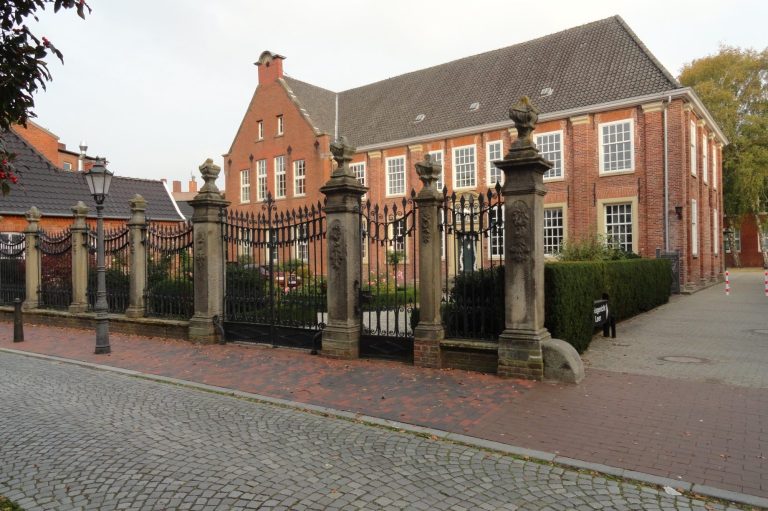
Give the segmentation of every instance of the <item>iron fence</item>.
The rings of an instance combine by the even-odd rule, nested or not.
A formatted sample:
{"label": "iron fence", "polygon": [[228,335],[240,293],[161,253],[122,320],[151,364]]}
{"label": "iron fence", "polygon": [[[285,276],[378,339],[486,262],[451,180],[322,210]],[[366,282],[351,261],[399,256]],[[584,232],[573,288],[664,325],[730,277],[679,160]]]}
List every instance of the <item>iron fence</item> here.
{"label": "iron fence", "polygon": [[25,267],[26,268],[25,256],[26,248],[26,239],[24,233],[9,233],[0,233],[0,305],[8,305],[13,303],[15,299],[25,300],[26,296]]}
{"label": "iron fence", "polygon": [[[128,308],[130,281],[130,269],[129,265],[130,247],[129,228],[125,225],[111,229],[105,229],[104,236],[105,264],[105,275],[108,311],[114,313],[123,313]],[[97,234],[95,226],[89,225],[87,241],[88,257],[88,284],[87,288],[88,302],[90,309],[94,309],[97,296]]]}
{"label": "iron fence", "polygon": [[40,231],[38,238],[38,247],[40,254],[41,279],[39,290],[39,308],[66,309],[72,303],[72,236],[69,228],[56,233],[50,233],[46,231]]}
{"label": "iron fence", "polygon": [[148,260],[145,293],[146,315],[153,317],[164,317],[188,319],[194,314],[193,241],[193,226],[191,222],[185,222],[178,225],[171,225],[149,222],[147,227],[145,240]]}

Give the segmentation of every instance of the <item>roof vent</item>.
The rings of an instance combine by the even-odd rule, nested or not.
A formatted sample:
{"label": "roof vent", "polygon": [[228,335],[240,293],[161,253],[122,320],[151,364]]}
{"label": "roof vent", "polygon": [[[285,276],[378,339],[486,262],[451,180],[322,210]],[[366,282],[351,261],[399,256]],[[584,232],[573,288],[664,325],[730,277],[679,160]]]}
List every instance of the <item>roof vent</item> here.
{"label": "roof vent", "polygon": [[540,97],[544,97],[551,96],[553,93],[553,88],[551,87],[546,87],[542,89],[541,88]]}
{"label": "roof vent", "polygon": [[470,111],[475,111],[479,110],[480,106],[480,103],[478,102],[474,102],[470,105],[469,110]]}
{"label": "roof vent", "polygon": [[426,116],[426,115],[422,113],[417,115],[414,121],[414,123],[419,123],[425,120]]}

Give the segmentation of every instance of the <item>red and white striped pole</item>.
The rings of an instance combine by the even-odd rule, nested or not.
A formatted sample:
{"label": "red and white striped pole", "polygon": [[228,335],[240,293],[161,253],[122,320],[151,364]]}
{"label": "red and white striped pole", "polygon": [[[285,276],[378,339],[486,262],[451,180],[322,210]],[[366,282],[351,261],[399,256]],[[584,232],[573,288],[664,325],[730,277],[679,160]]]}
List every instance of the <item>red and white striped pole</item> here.
{"label": "red and white striped pole", "polygon": [[729,271],[726,270],[725,275],[725,290],[726,296],[730,296],[730,284]]}
{"label": "red and white striped pole", "polygon": [[768,270],[765,270],[764,273],[764,282],[765,296],[768,297]]}

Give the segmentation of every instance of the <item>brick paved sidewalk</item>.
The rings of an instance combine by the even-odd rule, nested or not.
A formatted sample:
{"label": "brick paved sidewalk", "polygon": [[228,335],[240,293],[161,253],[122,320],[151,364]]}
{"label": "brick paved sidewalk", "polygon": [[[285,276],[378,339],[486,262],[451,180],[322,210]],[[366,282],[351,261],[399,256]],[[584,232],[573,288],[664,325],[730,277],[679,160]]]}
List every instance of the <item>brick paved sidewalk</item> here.
{"label": "brick paved sidewalk", "polygon": [[586,381],[577,387],[500,379],[496,377],[460,371],[418,369],[404,364],[362,360],[345,362],[314,357],[300,351],[236,346],[197,346],[180,341],[112,334],[113,355],[93,355],[94,337],[91,331],[34,326],[25,327],[26,343],[12,344],[12,323],[0,323],[0,348],[10,348],[92,362],[330,407],[445,430],[589,461],[768,498],[768,394],[767,390],[677,380],[654,376],[622,374],[589,369]]}

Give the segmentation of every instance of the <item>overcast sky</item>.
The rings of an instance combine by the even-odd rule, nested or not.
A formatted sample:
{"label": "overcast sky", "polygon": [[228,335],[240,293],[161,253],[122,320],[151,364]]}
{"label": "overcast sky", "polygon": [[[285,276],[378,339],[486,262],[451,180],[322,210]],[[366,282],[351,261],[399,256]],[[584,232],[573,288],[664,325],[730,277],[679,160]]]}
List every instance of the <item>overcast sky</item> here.
{"label": "overcast sky", "polygon": [[69,149],[76,150],[80,140],[87,139],[90,155],[107,155],[111,170],[124,176],[186,180],[208,156],[221,165],[221,154],[227,152],[257,84],[256,60],[264,49],[286,56],[284,71],[295,78],[336,91],[343,90],[440,63],[511,45],[619,13],[673,76],[677,76],[683,64],[717,51],[720,44],[761,49],[767,47],[768,0],[630,1],[553,0],[536,2],[515,0],[460,2],[441,0],[417,0],[306,2],[291,0],[88,0],[94,11],[83,21],[72,12],[46,13],[32,27],[37,36],[46,36],[65,54],[65,66],[52,61],[53,82],[36,97],[37,122],[60,136]]}

